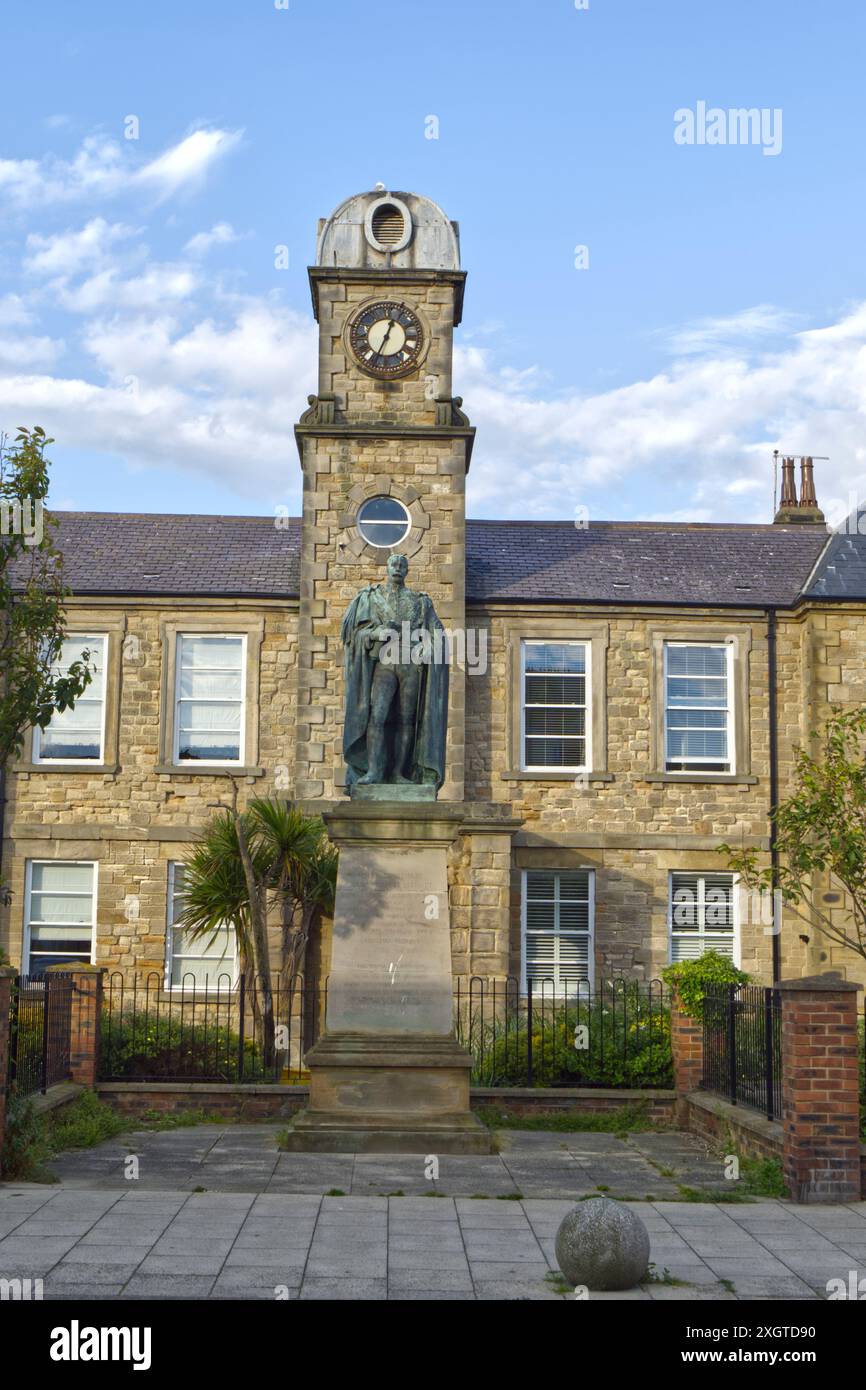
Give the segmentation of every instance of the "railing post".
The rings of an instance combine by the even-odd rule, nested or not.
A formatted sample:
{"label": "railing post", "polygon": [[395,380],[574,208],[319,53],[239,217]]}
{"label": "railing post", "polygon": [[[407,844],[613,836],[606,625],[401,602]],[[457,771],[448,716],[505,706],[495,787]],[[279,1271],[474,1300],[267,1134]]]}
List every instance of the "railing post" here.
{"label": "railing post", "polygon": [[532,980],[530,976],[527,980],[527,1086],[532,1087],[534,1083],[533,1068],[533,1043],[532,1039],[533,1017],[533,1001]]}
{"label": "railing post", "polygon": [[50,986],[50,976],[46,973],[43,977],[43,997],[42,1038],[40,1088],[44,1095],[47,1090],[48,1056],[49,1038]]}
{"label": "railing post", "polygon": [[737,1105],[737,1057],[736,1034],[736,996],[737,988],[736,984],[729,984],[728,989],[728,998],[727,1021],[729,1099],[733,1105]]}
{"label": "railing post", "polygon": [[245,1003],[245,974],[240,971],[239,982],[239,1033],[237,1067],[237,1079],[239,1083],[243,1080],[244,1060]]}
{"label": "railing post", "polygon": [[766,1094],[766,1112],[768,1121],[774,1119],[773,1016],[772,987],[764,987],[764,1039]]}
{"label": "railing post", "polygon": [[13,1059],[10,1047],[10,1014],[12,1006],[12,993],[16,978],[15,968],[0,965],[0,1153],[2,1153],[5,1129],[6,1107],[6,1085]]}

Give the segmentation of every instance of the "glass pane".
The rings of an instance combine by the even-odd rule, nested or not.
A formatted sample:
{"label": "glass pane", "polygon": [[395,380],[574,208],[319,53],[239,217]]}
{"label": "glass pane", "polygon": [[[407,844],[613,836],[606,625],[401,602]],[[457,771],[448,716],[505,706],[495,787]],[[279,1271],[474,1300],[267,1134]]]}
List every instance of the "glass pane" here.
{"label": "glass pane", "polygon": [[179,665],[183,668],[212,668],[241,670],[243,655],[243,640],[238,637],[182,637],[180,644],[180,656]]}
{"label": "glass pane", "polygon": [[64,949],[76,949],[76,943],[85,942],[88,956],[91,948],[90,934],[82,934],[82,925],[90,926],[91,920],[90,915],[85,919],[76,921],[70,918],[70,925],[58,925],[53,922],[48,925],[31,925],[31,938],[34,942],[47,943],[55,942]]}
{"label": "glass pane", "polygon": [[226,702],[184,702],[180,704],[179,714],[181,732],[215,731],[232,732],[239,730],[241,713],[239,704]]}
{"label": "glass pane", "polygon": [[527,871],[526,878],[526,886],[527,898],[538,898],[547,899],[552,901],[555,895],[555,887],[556,875],[554,871],[539,870]]}
{"label": "glass pane", "polygon": [[579,644],[525,643],[525,672],[584,673],[586,669],[586,647]]}
{"label": "glass pane", "polygon": [[727,735],[725,731],[683,731],[669,730],[667,739],[668,757],[672,759],[683,758],[709,758],[721,761],[727,758]]}
{"label": "glass pane", "polygon": [[681,704],[699,706],[718,706],[725,707],[727,702],[727,680],[711,678],[684,678],[670,677],[668,681],[668,705]]}
{"label": "glass pane", "polygon": [[584,739],[568,738],[559,740],[530,737],[525,739],[525,758],[526,766],[531,768],[535,767],[556,769],[581,768],[585,763],[585,743]]}
{"label": "glass pane", "polygon": [[534,675],[525,677],[525,704],[530,705],[574,705],[581,706],[585,705],[586,687],[584,676],[543,676]]}
{"label": "glass pane", "polygon": [[396,522],[405,522],[406,516],[404,508],[396,499],[389,497],[379,497],[371,499],[364,503],[359,512],[359,520],[366,522],[374,521],[379,522],[387,521]]}
{"label": "glass pane", "polygon": [[242,672],[238,670],[211,671],[195,669],[186,669],[181,672],[179,683],[179,694],[181,698],[198,699],[225,699],[240,700],[243,694],[242,683]]}
{"label": "glass pane", "polygon": [[92,898],[88,896],[69,896],[44,892],[31,894],[30,909],[31,922],[68,923],[90,923],[92,919]]}
{"label": "glass pane", "polygon": [[581,736],[585,735],[586,711],[582,708],[555,709],[551,708],[527,708],[525,716],[525,726],[527,735],[538,735]]}
{"label": "glass pane", "polygon": [[179,742],[179,756],[180,760],[239,761],[240,755],[239,740],[232,740],[222,733],[197,733],[193,735],[183,735]]}
{"label": "glass pane", "polygon": [[708,647],[667,645],[667,668],[670,675],[699,676],[725,676],[727,669],[725,647]]}
{"label": "glass pane", "polygon": [[672,908],[671,915],[672,927],[676,930],[698,930],[698,881],[697,876],[674,875],[671,882],[672,892]]}
{"label": "glass pane", "polygon": [[215,961],[234,959],[234,934],[230,928],[224,927],[197,937],[188,931],[177,931],[173,933],[173,949],[175,956]]}
{"label": "glass pane", "polygon": [[173,958],[171,968],[171,988],[191,990],[199,989],[218,990],[228,989],[233,985],[235,978],[234,962],[204,961]]}
{"label": "glass pane", "polygon": [[668,720],[670,728],[683,729],[726,729],[726,709],[683,709],[677,708],[668,710]]}
{"label": "glass pane", "polygon": [[586,900],[589,896],[589,871],[563,871],[558,874],[559,882],[559,893],[560,899],[575,899]]}
{"label": "glass pane", "polygon": [[34,893],[43,891],[92,894],[93,884],[93,865],[89,863],[79,863],[61,862],[36,862],[31,865],[31,886]]}
{"label": "glass pane", "polygon": [[89,734],[82,732],[76,734],[62,729],[55,730],[54,725],[40,737],[39,750],[39,758],[48,760],[87,759],[98,761],[101,755],[101,731],[94,731]]}

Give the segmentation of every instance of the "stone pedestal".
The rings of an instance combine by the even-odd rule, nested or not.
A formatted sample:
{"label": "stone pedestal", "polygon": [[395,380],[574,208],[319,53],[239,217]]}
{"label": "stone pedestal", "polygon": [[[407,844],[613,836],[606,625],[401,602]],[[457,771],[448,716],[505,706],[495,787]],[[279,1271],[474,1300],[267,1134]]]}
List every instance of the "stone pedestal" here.
{"label": "stone pedestal", "polygon": [[459,807],[373,800],[358,800],[325,815],[330,837],[340,851],[325,1034],[305,1058],[311,1075],[311,1103],[290,1125],[287,1147],[293,1150],[432,1153],[490,1153],[489,1131],[469,1111],[470,1056],[454,1038],[447,870],[447,852],[464,814]]}

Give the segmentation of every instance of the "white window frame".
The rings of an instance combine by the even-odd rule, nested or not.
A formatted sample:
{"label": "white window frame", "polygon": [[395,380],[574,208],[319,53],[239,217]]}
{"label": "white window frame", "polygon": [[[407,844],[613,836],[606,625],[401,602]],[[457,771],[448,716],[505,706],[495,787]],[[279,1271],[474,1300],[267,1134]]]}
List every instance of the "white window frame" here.
{"label": "white window frame", "polygon": [[[76,767],[89,764],[95,766],[103,765],[105,761],[107,698],[107,675],[109,660],[109,650],[110,634],[106,632],[84,631],[67,631],[66,636],[86,643],[88,639],[100,639],[103,644],[100,697],[101,701],[100,744],[98,754],[92,757],[68,758],[56,758],[43,756],[41,749],[43,732],[38,725],[34,726],[31,759],[33,763],[51,766],[67,766]],[[94,698],[87,693],[93,689],[93,681],[83,693],[88,698]]]}
{"label": "white window frame", "polygon": [[[93,964],[95,960],[97,925],[98,887],[99,861],[91,860],[51,859],[38,858],[25,860],[24,924],[22,962],[22,974],[27,975],[31,974],[31,937],[32,917],[31,909],[32,887],[32,872],[34,865],[86,865],[92,869],[92,907],[90,929],[91,940],[89,958],[89,963]],[[81,960],[81,954],[69,952],[70,961]],[[82,924],[82,935],[86,935],[86,924]],[[54,951],[53,955],[61,955],[65,953]]]}
{"label": "white window frame", "polygon": [[[589,773],[593,768],[592,737],[592,722],[593,718],[592,701],[592,642],[586,639],[569,639],[538,637],[521,638],[520,652],[520,770],[526,772],[536,772],[542,775],[554,773]],[[555,766],[530,764],[526,757],[526,652],[528,646],[548,646],[552,645],[579,646],[584,650],[585,667],[584,676],[585,683],[584,724],[585,759],[583,765],[561,765]],[[563,706],[530,706],[530,708],[563,708]]]}
{"label": "white window frame", "polygon": [[[726,872],[717,870],[694,870],[682,868],[668,871],[668,962],[674,963],[673,947],[675,934],[693,941],[698,940],[705,943],[707,936],[722,935],[718,928],[707,930],[705,923],[692,932],[674,928],[673,919],[674,906],[673,899],[673,878],[678,875],[697,877],[699,882],[698,907],[704,910],[701,915],[705,916],[706,903],[705,894],[706,890],[705,881],[707,876],[719,876]],[[731,939],[733,943],[732,963],[739,969],[741,958],[740,923],[740,875],[731,872],[732,918],[732,928]],[[700,955],[705,954],[707,948],[705,945]]]}
{"label": "white window frame", "polygon": [[[245,766],[246,744],[248,647],[247,633],[230,631],[222,632],[185,630],[177,633],[175,641],[175,670],[173,752],[173,764],[179,768],[236,767]],[[181,722],[180,717],[182,699],[180,692],[182,673],[181,651],[184,640],[223,640],[240,641],[242,654],[240,687],[239,750],[237,759],[182,759],[180,755]],[[183,697],[186,703],[190,697]]]}
{"label": "white window frame", "polygon": [[[174,947],[174,937],[175,881],[177,867],[184,867],[182,861],[173,860],[168,863],[168,885],[166,909],[166,922],[164,976],[164,988],[167,993],[198,993],[216,994],[227,989],[216,981],[206,986],[195,983],[184,985],[183,980],[179,983],[172,983],[172,965],[175,958]],[[218,971],[218,976],[230,975],[231,983],[228,988],[232,990],[237,986],[239,977],[239,962],[236,930],[227,924],[234,947],[229,968]],[[193,958],[187,954],[180,959]]]}
{"label": "white window frame", "polygon": [[[728,776],[736,775],[735,707],[734,682],[734,643],[729,642],[671,639],[664,640],[663,693],[662,765],[666,776],[690,778],[703,772]],[[728,765],[723,768],[719,766],[721,760],[704,757],[690,757],[677,760],[686,761],[694,765],[688,769],[669,768],[671,760],[668,753],[668,717],[669,713],[668,694],[668,652],[673,647],[680,647],[723,649],[725,653],[727,716],[725,727],[727,741],[728,757],[724,760]]]}
{"label": "white window frame", "polygon": [[[574,986],[575,993],[580,989],[595,990],[595,912],[596,894],[595,889],[596,873],[594,868],[582,867],[577,872],[586,872],[588,876],[588,932],[554,932],[553,935],[578,936],[588,936],[588,977],[586,981]],[[521,973],[520,992],[526,996],[528,979],[527,962],[527,875],[534,870],[525,868],[521,871]],[[569,989],[569,985],[556,982],[555,989],[565,994]],[[571,871],[567,869],[546,869],[557,876],[561,873]]]}

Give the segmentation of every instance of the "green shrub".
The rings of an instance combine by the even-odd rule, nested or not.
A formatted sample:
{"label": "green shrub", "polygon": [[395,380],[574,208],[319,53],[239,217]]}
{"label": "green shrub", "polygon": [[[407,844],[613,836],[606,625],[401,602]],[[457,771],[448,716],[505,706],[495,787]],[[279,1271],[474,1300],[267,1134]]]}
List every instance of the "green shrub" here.
{"label": "green shrub", "polygon": [[[121,1013],[106,1011],[103,1018],[101,1043],[100,1074],[102,1078],[146,1078],[153,1079],[182,1077],[234,1081],[238,1079],[238,1063],[239,1035],[226,1025],[209,1022],[191,1022],[177,1013],[125,1010]],[[247,1039],[243,1045],[243,1080],[256,1080],[265,1075],[255,1041]]]}
{"label": "green shrub", "polygon": [[702,1021],[704,998],[708,987],[732,984],[749,984],[751,976],[736,967],[730,959],[715,951],[709,951],[697,959],[675,963],[662,969],[662,978],[669,987],[677,991],[685,1012],[696,1021]]}
{"label": "green shrub", "polygon": [[4,1181],[45,1181],[47,1177],[43,1165],[52,1154],[46,1117],[36,1111],[32,1097],[19,1097],[12,1094],[7,1102],[5,1131],[0,1166]]}
{"label": "green shrub", "polygon": [[[531,1030],[525,1009],[481,1020],[479,1012],[458,1022],[458,1037],[473,1055],[472,1083],[487,1086],[529,1086],[529,1053],[531,1039],[533,1087],[581,1086],[638,1087],[666,1087],[672,1083],[669,1011],[655,998],[651,1000],[638,984],[626,983],[607,996],[533,1008]],[[578,1030],[586,1028],[586,1047],[577,1046]]]}
{"label": "green shrub", "polygon": [[129,1119],[121,1116],[98,1098],[95,1092],[86,1092],[69,1104],[47,1113],[48,1139],[52,1152],[56,1153],[71,1149],[88,1148],[114,1137],[129,1129]]}

